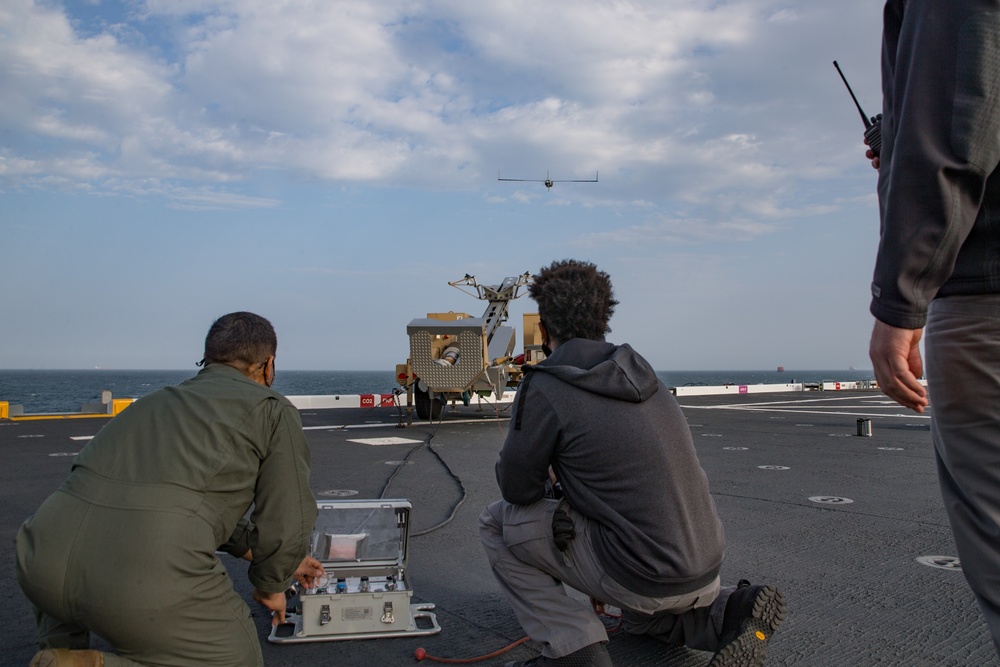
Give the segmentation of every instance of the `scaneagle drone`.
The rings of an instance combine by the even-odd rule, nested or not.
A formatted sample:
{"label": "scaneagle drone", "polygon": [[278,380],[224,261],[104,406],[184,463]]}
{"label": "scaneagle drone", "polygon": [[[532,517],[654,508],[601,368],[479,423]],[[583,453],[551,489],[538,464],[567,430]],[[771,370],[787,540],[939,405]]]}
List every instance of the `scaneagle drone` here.
{"label": "scaneagle drone", "polygon": [[551,179],[547,170],[546,179],[528,179],[506,178],[501,178],[499,170],[498,171],[498,181],[527,182],[542,182],[547,189],[551,189],[555,183],[559,182],[578,183],[583,183],[598,182],[598,174],[595,170],[595,179]]}

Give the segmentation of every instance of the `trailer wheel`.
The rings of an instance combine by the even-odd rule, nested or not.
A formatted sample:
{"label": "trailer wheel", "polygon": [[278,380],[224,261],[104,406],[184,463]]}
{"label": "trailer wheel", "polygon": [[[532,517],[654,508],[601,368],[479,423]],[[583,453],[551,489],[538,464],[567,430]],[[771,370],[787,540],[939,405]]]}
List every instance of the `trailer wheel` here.
{"label": "trailer wheel", "polygon": [[431,399],[429,393],[420,389],[419,387],[414,387],[414,399],[417,416],[420,420],[439,419],[441,414],[444,403],[441,399],[437,398]]}

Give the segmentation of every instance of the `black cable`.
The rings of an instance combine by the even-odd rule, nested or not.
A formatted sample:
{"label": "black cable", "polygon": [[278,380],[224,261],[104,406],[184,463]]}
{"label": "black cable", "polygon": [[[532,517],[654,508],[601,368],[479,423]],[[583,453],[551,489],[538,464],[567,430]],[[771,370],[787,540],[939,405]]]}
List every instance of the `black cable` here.
{"label": "black cable", "polygon": [[[460,491],[460,498],[453,506],[447,517],[442,521],[426,529],[410,533],[410,538],[428,534],[445,526],[452,522],[456,515],[458,510],[467,498],[468,493],[460,477],[455,474],[448,464],[432,446],[431,442],[435,436],[443,418],[439,417],[433,430],[422,442],[411,449],[386,481],[378,498],[383,499],[391,483],[416,452],[425,447],[437,458],[448,474],[456,483]],[[432,425],[435,420],[431,419]]]}
{"label": "black cable", "polygon": [[427,447],[442,464],[447,472],[456,482],[461,492],[461,497],[455,504],[447,518],[441,522],[429,528],[419,531],[411,533],[411,537],[415,537],[425,535],[445,526],[449,524],[455,517],[459,508],[467,498],[467,491],[461,479],[455,474],[444,460],[430,445],[428,440]]}
{"label": "black cable", "polygon": [[[447,517],[437,524],[421,531],[409,533],[411,537],[426,535],[447,525],[452,522],[456,515],[458,510],[467,498],[468,493],[460,477],[454,473],[448,464],[432,446],[431,442],[435,436],[442,421],[442,416],[439,416],[433,432],[429,434],[424,441],[410,449],[410,450],[386,481],[381,490],[378,498],[383,500],[390,485],[394,479],[417,451],[425,447],[436,457],[450,477],[455,481],[460,491],[460,498],[452,507]],[[501,411],[506,412],[511,408],[510,403],[501,410],[499,401],[490,401],[486,399],[487,405],[492,406],[499,424]],[[393,389],[393,401],[402,416],[401,407],[397,398],[403,392],[399,389]],[[384,400],[378,404],[366,409],[365,412],[384,405]],[[336,428],[345,430],[355,424],[343,424]],[[431,424],[435,424],[433,417],[430,418]],[[446,405],[442,406],[442,414]]]}

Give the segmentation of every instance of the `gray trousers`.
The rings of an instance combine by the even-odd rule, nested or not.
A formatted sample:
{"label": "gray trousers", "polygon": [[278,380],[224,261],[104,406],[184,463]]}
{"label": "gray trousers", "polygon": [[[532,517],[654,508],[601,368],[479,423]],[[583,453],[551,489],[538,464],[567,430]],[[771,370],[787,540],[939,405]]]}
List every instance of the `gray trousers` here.
{"label": "gray trousers", "polygon": [[1000,294],[975,297],[950,297],[933,300],[930,307],[925,338],[926,370],[932,410],[932,434],[936,455],[940,486],[964,574],[976,597],[997,648],[1000,653]]}
{"label": "gray trousers", "polygon": [[[534,640],[542,644],[542,654],[550,658],[559,658],[594,643],[607,641],[606,627],[587,602],[570,596],[566,590],[568,586],[589,596],[622,608],[624,629],[631,634],[648,634],[667,642],[709,651],[720,649],[720,638],[726,602],[734,587],[722,589],[718,578],[708,586],[686,595],[673,597],[647,597],[625,589],[604,572],[591,545],[589,521],[562,501],[546,499],[527,506],[514,505],[501,500],[488,505],[479,517],[480,536],[493,571],[525,632]],[[576,535],[564,553],[557,550],[552,535],[552,514],[561,504],[573,521]]]}

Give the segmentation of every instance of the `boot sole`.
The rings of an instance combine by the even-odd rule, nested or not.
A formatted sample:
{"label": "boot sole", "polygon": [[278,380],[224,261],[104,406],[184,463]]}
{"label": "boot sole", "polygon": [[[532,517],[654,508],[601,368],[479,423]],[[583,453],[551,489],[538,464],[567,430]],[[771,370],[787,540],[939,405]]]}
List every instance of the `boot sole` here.
{"label": "boot sole", "polygon": [[784,595],[772,586],[764,586],[758,591],[754,601],[750,617],[744,620],[737,637],[717,652],[707,667],[762,667],[765,658],[767,642],[786,617],[787,611]]}

